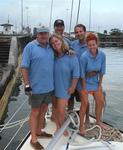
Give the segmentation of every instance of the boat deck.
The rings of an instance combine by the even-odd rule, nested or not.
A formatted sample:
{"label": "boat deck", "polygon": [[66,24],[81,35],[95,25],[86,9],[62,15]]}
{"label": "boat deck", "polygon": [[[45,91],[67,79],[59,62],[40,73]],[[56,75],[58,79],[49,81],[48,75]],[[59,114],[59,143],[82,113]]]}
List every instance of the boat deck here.
{"label": "boat deck", "polygon": [[[109,144],[109,142],[101,141],[95,141],[91,142],[86,139],[83,137],[77,134],[77,135],[74,142],[76,143],[69,144],[69,148],[67,149],[67,145],[69,138],[71,134],[70,135],[66,137],[67,136],[62,135],[61,137],[56,144],[53,149],[53,150],[83,150],[81,149],[88,150],[96,150],[94,149],[101,150],[123,150],[123,142],[115,142],[111,141]],[[47,122],[46,126],[44,130],[45,131],[49,133],[54,134],[56,128],[55,123],[49,120],[47,120]],[[30,150],[34,150],[32,146],[30,145],[31,135],[30,135],[21,148],[21,150],[25,150],[26,149]],[[41,138],[39,139],[38,140],[42,146],[43,146],[46,150],[47,146],[52,139]],[[91,117],[91,121],[94,121],[93,117],[92,119]],[[123,134],[122,135],[123,137]]]}

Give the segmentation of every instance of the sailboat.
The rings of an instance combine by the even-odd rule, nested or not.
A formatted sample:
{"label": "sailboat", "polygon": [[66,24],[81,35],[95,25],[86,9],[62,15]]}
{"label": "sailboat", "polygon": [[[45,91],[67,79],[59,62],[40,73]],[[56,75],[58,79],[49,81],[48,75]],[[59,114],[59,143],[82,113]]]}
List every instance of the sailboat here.
{"label": "sailboat", "polygon": [[[53,137],[51,138],[42,138],[38,139],[38,140],[45,150],[96,150],[122,150],[123,148],[123,133],[115,129],[108,125],[110,129],[107,131],[103,131],[99,126],[94,123],[95,121],[95,119],[94,118],[90,116],[90,118],[92,126],[91,126],[86,129],[87,131],[87,135],[83,136],[79,134],[79,127],[80,123],[78,113],[78,107],[76,107],[73,111],[69,113],[67,118],[62,127],[55,133],[56,127],[55,123],[50,119],[51,115],[50,110],[52,109],[49,109],[49,111],[46,116],[46,125],[44,129],[47,133],[53,134]],[[28,134],[18,147],[17,150],[24,150],[28,149],[29,150],[33,150],[33,148],[30,143],[31,137],[30,133],[28,133]],[[69,133],[69,136],[64,136],[64,134],[63,134],[66,129]]]}
{"label": "sailboat", "polygon": [[[77,106],[73,111],[69,113],[62,127],[56,132],[55,133],[56,127],[56,126],[54,122],[50,119],[51,117],[51,111],[50,107],[45,119],[46,119],[46,125],[44,129],[44,131],[53,135],[53,137],[51,138],[42,138],[38,139],[38,140],[45,150],[96,150],[122,150],[123,148],[123,133],[116,129],[108,125],[109,129],[108,131],[105,131],[100,128],[101,127],[95,124],[95,120],[91,115],[90,118],[90,122],[91,120],[90,126],[87,127],[86,132],[87,130],[87,135],[83,136],[79,134],[79,128],[80,122],[78,114],[79,110],[79,106],[77,104]],[[18,147],[17,150],[33,150],[33,148],[30,143],[31,138],[30,131],[25,138]],[[69,32],[71,31],[72,14],[73,6],[73,0],[72,0],[71,11],[70,25]],[[80,0],[79,2],[77,16],[77,24],[78,22],[80,5]],[[69,136],[64,136],[64,134],[63,134],[66,129],[69,133]],[[52,18],[52,12],[53,0],[52,0],[51,9],[51,14],[50,18]],[[90,22],[89,24],[89,30],[90,28]],[[51,24],[51,19],[50,21],[50,26]],[[91,8],[90,7],[90,10],[91,12]],[[91,2],[90,5],[91,6]]]}

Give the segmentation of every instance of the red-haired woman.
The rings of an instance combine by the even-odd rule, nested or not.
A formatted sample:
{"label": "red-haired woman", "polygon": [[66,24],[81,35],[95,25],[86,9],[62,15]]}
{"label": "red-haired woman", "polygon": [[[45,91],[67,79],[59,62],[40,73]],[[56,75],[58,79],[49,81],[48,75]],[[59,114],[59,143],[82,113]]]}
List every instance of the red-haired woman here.
{"label": "red-haired woman", "polygon": [[85,114],[88,104],[88,95],[91,94],[94,98],[96,106],[95,108],[96,120],[96,124],[103,128],[105,127],[103,123],[102,122],[102,112],[104,105],[104,101],[102,89],[102,85],[103,75],[105,74],[106,66],[106,57],[104,53],[98,49],[98,37],[93,33],[89,33],[86,38],[86,42],[88,47],[88,50],[81,55],[80,61],[81,69],[82,87],[82,97],[80,111],[80,134],[86,134],[85,128],[84,125],[84,120]]}

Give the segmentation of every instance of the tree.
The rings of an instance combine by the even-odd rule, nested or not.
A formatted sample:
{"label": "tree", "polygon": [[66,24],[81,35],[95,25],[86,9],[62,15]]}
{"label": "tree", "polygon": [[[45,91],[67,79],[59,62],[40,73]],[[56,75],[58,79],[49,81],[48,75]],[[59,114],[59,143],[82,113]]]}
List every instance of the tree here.
{"label": "tree", "polygon": [[110,30],[110,35],[118,36],[123,35],[123,33],[120,29],[116,28]]}
{"label": "tree", "polygon": [[107,33],[107,29],[106,31],[105,29],[103,33],[106,35],[107,35],[108,31]]}

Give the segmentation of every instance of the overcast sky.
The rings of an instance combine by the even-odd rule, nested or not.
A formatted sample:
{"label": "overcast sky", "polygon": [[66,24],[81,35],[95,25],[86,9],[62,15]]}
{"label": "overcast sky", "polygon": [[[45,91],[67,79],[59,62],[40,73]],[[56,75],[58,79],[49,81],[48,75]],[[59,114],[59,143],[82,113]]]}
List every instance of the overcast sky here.
{"label": "overcast sky", "polygon": [[[106,29],[108,31],[113,28],[118,28],[123,29],[123,0],[91,0],[91,30],[95,30],[101,32]],[[26,27],[28,23],[32,29],[34,26],[38,26],[40,24],[44,25],[49,26],[50,18],[51,0],[23,0],[23,6],[24,20],[24,24]],[[7,21],[9,16],[10,23],[17,27],[18,31],[20,29],[21,25],[21,0],[0,0],[0,24],[8,22]],[[69,31],[70,18],[71,10],[71,6],[72,0],[53,0],[53,5],[52,18],[51,22],[53,27],[53,24],[54,20],[59,18],[64,20],[66,26],[66,30]],[[81,0],[80,11],[79,19],[79,23],[82,23],[86,25],[87,29],[89,28],[89,16],[90,0]],[[76,24],[77,12],[78,4],[79,0],[74,0],[73,10],[72,25],[72,31],[74,26]]]}

